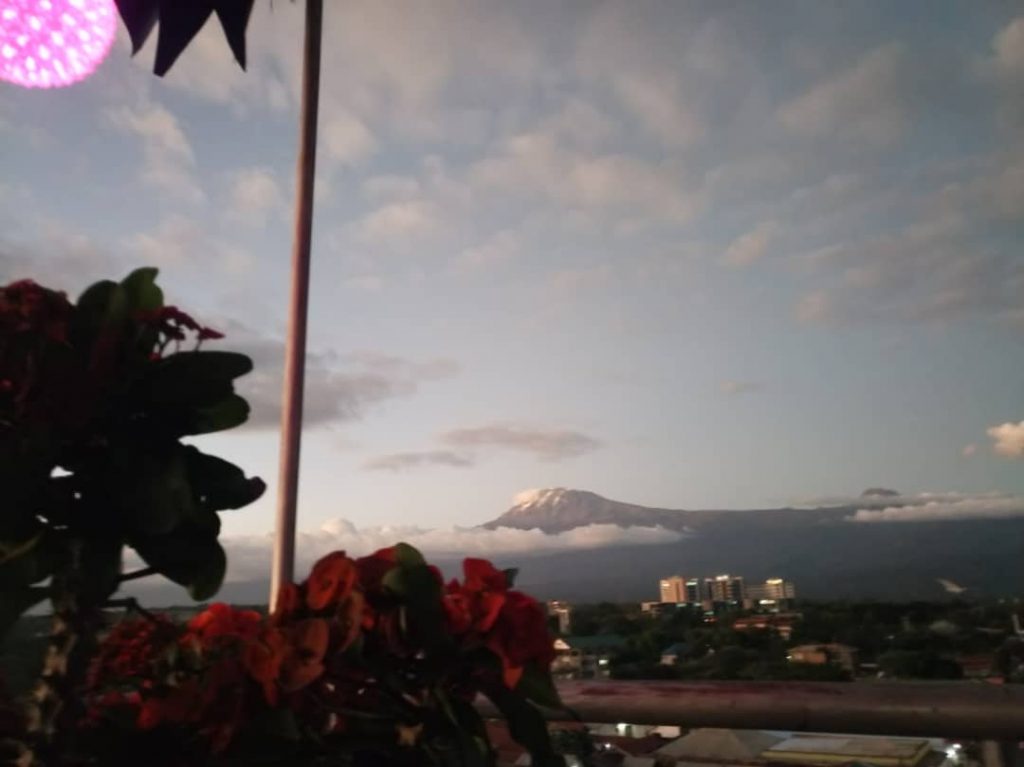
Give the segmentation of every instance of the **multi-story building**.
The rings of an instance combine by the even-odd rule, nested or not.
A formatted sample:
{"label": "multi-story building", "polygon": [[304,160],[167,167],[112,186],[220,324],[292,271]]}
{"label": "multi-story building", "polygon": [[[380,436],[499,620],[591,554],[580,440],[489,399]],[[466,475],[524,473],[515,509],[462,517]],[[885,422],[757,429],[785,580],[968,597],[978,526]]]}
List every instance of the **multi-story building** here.
{"label": "multi-story building", "polygon": [[686,580],[681,576],[677,575],[666,578],[660,580],[660,601],[664,603],[682,603],[687,601],[686,596]]}
{"label": "multi-story building", "polygon": [[710,578],[706,578],[704,582],[707,599],[714,603],[742,603],[745,597],[744,579],[740,576],[733,576],[726,574]]}
{"label": "multi-story building", "polygon": [[796,597],[796,591],[793,582],[779,578],[771,578],[761,583],[746,585],[746,597],[753,607],[771,610],[777,610],[787,608]]}
{"label": "multi-story building", "polygon": [[701,579],[697,578],[688,578],[685,583],[684,590],[686,603],[695,605],[702,603],[707,597]]}
{"label": "multi-story building", "polygon": [[779,578],[770,578],[762,583],[748,584],[746,588],[747,597],[755,601],[764,600],[782,601],[795,598],[796,594],[793,582]]}
{"label": "multi-story building", "polygon": [[548,615],[557,619],[558,634],[567,635],[571,634],[572,622],[571,618],[572,614],[572,610],[570,604],[564,601],[552,600],[547,603]]}
{"label": "multi-story building", "polygon": [[790,662],[816,665],[835,664],[852,673],[856,672],[858,652],[857,648],[837,643],[823,643],[797,646],[789,649],[787,656]]}
{"label": "multi-story building", "polygon": [[551,669],[552,675],[558,679],[581,679],[608,678],[610,674],[610,663],[612,656],[626,646],[626,640],[618,635],[609,634],[592,636],[558,638],[554,640],[555,657]]}

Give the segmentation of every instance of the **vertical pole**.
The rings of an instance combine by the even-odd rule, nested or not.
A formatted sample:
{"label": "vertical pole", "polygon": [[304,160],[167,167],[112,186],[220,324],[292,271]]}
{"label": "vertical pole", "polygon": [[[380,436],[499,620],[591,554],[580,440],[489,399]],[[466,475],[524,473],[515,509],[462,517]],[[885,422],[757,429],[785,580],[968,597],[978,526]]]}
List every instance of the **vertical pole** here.
{"label": "vertical pole", "polygon": [[323,0],[306,0],[299,145],[296,174],[296,203],[294,220],[290,304],[283,382],[278,500],[269,603],[272,610],[281,585],[293,579],[300,452],[301,445],[312,223],[318,113]]}

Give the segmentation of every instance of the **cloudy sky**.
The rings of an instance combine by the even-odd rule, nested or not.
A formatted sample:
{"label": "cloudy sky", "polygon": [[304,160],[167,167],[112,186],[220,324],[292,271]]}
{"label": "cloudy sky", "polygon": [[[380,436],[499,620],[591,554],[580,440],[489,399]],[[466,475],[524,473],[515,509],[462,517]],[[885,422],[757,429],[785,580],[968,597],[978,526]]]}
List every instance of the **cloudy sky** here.
{"label": "cloudy sky", "polygon": [[[750,507],[887,485],[906,492],[1023,493],[1024,486],[1024,19],[1007,3],[597,2],[327,2],[301,523],[310,536],[338,516],[359,525],[467,526],[495,517],[523,487],[584,487],[619,500],[666,507]],[[249,33],[250,72],[236,69],[215,23],[209,25],[163,82],[149,74],[153,45],[131,61],[123,38],[96,77],[70,90],[31,93],[0,84],[0,269],[4,278],[31,276],[71,291],[142,264],[158,265],[170,299],[228,333],[227,345],[253,354],[259,370],[245,385],[255,408],[251,425],[206,443],[269,481],[271,491],[256,507],[225,517],[228,533],[258,537],[270,528],[276,476],[277,410],[287,288],[302,4],[259,0]]]}

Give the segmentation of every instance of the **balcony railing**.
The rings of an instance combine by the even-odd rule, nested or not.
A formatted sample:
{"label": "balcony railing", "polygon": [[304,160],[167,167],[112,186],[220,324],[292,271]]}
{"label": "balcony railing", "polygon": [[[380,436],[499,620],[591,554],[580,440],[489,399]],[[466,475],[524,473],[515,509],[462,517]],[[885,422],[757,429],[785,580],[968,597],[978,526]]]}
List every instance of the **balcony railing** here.
{"label": "balcony railing", "polygon": [[[595,680],[559,682],[558,688],[564,702],[583,722],[618,723],[845,733],[935,737],[1010,742],[1024,740],[1024,685],[993,685],[981,682],[856,682],[849,683],[617,681]],[[561,719],[566,716],[552,711],[552,718]]]}
{"label": "balcony railing", "polygon": [[[1024,767],[1023,753],[1016,745],[1024,739],[1024,685],[993,685],[981,682],[869,682],[838,683],[788,682],[736,682],[614,681],[563,681],[557,685],[564,704],[582,721],[592,723],[620,723],[698,727],[934,737],[981,741],[981,760],[984,767]],[[568,718],[565,712],[551,711],[550,718],[558,721]],[[483,705],[485,715],[498,716],[496,711]]]}

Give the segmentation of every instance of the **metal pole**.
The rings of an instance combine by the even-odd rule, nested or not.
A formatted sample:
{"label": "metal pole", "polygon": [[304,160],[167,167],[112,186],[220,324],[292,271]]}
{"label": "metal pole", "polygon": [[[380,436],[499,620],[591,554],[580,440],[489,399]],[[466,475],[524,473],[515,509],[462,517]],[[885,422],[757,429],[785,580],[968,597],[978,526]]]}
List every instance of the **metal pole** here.
{"label": "metal pole", "polygon": [[291,293],[283,382],[278,500],[269,603],[273,607],[279,588],[294,578],[294,558],[306,347],[310,261],[316,152],[322,28],[322,0],[306,0],[299,146],[296,174],[296,202],[293,236]]}

